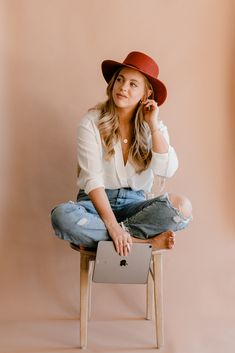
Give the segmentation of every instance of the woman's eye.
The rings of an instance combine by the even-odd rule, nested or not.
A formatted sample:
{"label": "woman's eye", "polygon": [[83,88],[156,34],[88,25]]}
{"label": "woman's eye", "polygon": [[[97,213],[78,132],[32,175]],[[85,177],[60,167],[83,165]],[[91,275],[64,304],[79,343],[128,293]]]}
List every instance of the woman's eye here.
{"label": "woman's eye", "polygon": [[132,82],[131,85],[133,87],[137,87],[137,85],[136,84]]}
{"label": "woman's eye", "polygon": [[115,80],[118,82],[122,81],[121,80],[121,78],[119,77]]}

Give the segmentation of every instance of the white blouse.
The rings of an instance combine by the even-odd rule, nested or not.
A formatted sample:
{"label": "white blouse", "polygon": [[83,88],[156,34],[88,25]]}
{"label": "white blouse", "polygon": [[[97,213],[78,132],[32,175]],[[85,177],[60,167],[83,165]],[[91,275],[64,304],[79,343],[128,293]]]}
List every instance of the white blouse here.
{"label": "white blouse", "polygon": [[[84,189],[87,194],[94,189],[100,187],[108,189],[116,189],[125,187],[129,187],[135,190],[143,190],[150,193],[154,178],[154,174],[165,178],[169,178],[174,174],[178,167],[178,161],[176,153],[173,147],[169,145],[168,152],[160,154],[152,151],[152,160],[147,170],[137,174],[132,164],[127,161],[126,166],[124,163],[120,139],[114,146],[115,155],[110,160],[106,161],[103,157],[105,153],[97,126],[97,122],[99,117],[99,111],[90,111],[80,120],[78,125],[77,146],[77,150],[78,166],[80,170],[79,175],[77,180],[77,184],[80,189]],[[167,128],[160,120],[159,129],[169,144],[169,137]]]}

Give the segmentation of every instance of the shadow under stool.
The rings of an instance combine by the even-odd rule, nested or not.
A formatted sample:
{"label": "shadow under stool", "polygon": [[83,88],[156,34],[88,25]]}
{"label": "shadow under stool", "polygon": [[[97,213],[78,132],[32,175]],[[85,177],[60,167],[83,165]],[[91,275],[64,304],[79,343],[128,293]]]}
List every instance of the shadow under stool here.
{"label": "shadow under stool", "polygon": [[[163,256],[164,250],[153,250],[152,252],[150,269],[146,286],[146,319],[151,321],[153,314],[153,306],[155,313],[156,345],[158,349],[162,347],[164,343],[163,322]],[[91,313],[91,291],[92,277],[96,255],[96,249],[89,250],[87,249],[82,249],[78,246],[70,242],[70,247],[80,253],[80,345],[83,350],[87,347],[87,337],[88,319],[90,319]]]}

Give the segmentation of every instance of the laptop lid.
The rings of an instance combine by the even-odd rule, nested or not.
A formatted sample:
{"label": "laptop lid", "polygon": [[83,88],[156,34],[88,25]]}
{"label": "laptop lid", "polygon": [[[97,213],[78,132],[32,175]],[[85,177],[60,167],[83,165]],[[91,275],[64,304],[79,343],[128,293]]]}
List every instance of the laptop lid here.
{"label": "laptop lid", "polygon": [[118,254],[115,249],[114,245],[112,241],[100,241],[98,245],[94,270],[93,275],[93,281],[97,283],[110,283],[143,284],[147,282],[149,270],[152,251],[152,246],[147,243],[133,243],[131,251],[129,255],[125,257]]}

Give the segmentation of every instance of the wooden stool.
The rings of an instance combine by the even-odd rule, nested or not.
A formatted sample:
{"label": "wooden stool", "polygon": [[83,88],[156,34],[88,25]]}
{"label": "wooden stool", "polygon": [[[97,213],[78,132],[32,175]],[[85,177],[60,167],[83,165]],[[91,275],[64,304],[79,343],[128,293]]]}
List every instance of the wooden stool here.
{"label": "wooden stool", "polygon": [[[163,304],[162,267],[162,259],[164,250],[153,250],[152,255],[151,264],[147,283],[146,308],[146,320],[152,320],[152,315],[153,303],[155,310],[155,324],[156,330],[157,348],[161,348],[164,344],[163,325]],[[94,267],[94,263],[96,256],[96,250],[81,249],[79,246],[71,243],[70,245],[72,249],[80,252],[80,345],[83,350],[87,347],[87,330],[88,318],[90,318],[91,312],[91,291],[92,275]]]}

